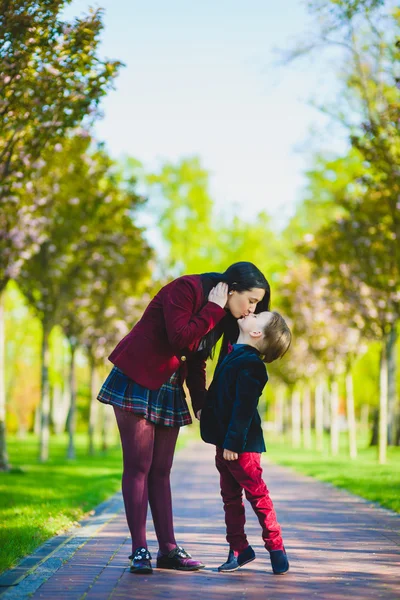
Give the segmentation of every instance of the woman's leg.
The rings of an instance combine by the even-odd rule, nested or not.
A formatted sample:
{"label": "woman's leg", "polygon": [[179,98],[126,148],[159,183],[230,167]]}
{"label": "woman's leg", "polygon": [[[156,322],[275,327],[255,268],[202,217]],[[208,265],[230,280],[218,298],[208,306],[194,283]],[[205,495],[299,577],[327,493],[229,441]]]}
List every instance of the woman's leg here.
{"label": "woman's leg", "polygon": [[179,431],[179,427],[170,427],[159,425],[155,425],[155,433],[153,457],[152,463],[148,478],[148,486],[149,500],[153,518],[154,525],[161,554],[167,554],[177,546],[174,535],[171,492],[170,481],[170,475],[176,443]]}
{"label": "woman's leg", "polygon": [[115,414],[121,438],[123,453],[123,463],[122,490],[127,520],[132,539],[132,554],[137,547],[147,547],[146,534],[146,523],[148,500],[148,475],[150,470],[153,454],[155,426],[144,418],[114,406]]}

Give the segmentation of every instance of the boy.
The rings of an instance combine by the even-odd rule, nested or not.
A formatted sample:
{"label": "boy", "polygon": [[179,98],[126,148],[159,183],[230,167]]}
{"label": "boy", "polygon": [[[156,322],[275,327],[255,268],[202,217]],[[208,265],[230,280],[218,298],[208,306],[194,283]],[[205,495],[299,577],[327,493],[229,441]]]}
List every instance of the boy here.
{"label": "boy", "polygon": [[216,466],[220,474],[221,495],[223,500],[228,544],[230,548],[227,561],[219,567],[218,571],[233,571],[255,559],[255,552],[248,543],[244,529],[245,519],[245,510],[242,498],[243,489],[260,522],[265,547],[269,552],[274,575],[288,572],[289,565],[272,501],[262,475],[260,463],[261,453],[266,450],[264,442],[260,417],[257,410],[258,400],[268,379],[265,363],[270,363],[284,355],[291,344],[291,332],[281,315],[268,311],[250,315],[238,320],[240,335],[232,350],[217,367],[207,395],[207,401],[200,418],[201,434],[203,441],[216,445]]}

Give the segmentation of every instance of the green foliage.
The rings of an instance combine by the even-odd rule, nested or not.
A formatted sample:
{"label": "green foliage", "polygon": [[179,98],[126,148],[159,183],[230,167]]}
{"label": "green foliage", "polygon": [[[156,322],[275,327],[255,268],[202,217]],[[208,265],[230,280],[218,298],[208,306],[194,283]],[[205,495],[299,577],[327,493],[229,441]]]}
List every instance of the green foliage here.
{"label": "green foliage", "polygon": [[[281,305],[292,317],[295,334],[295,340],[285,368],[277,370],[284,381],[295,381],[300,375],[292,364],[302,355],[307,357],[307,370],[311,369],[309,350],[316,359],[323,360],[323,370],[327,368],[326,360],[329,348],[339,356],[349,352],[349,341],[354,333],[354,342],[361,335],[361,345],[357,343],[348,355],[357,357],[354,369],[356,402],[360,404],[365,390],[365,403],[376,404],[378,393],[378,358],[374,346],[362,358],[356,355],[366,351],[366,340],[384,338],[393,327],[399,317],[400,217],[399,205],[400,187],[399,159],[400,155],[399,119],[400,95],[398,84],[400,49],[398,42],[400,31],[400,11],[388,11],[384,2],[337,0],[323,0],[309,3],[310,12],[318,18],[312,39],[292,53],[291,59],[317,48],[340,47],[344,53],[342,63],[338,63],[338,77],[342,82],[341,96],[334,107],[323,107],[324,112],[330,114],[346,128],[350,147],[345,155],[337,157],[326,154],[315,154],[313,167],[307,171],[308,184],[304,199],[283,235],[292,242],[292,254],[281,297]],[[299,254],[311,261],[311,273],[305,273]],[[325,290],[321,297],[318,290]]]}
{"label": "green foliage", "polygon": [[9,282],[5,294],[5,335],[6,339],[5,352],[5,382],[7,405],[8,428],[12,431],[30,429],[33,425],[33,415],[39,399],[40,387],[40,374],[39,361],[41,337],[41,331],[40,322],[35,318],[15,282]]}
{"label": "green foliage", "polygon": [[213,269],[220,270],[225,270],[230,264],[244,260],[252,262],[262,271],[270,282],[276,284],[284,269],[284,265],[289,253],[289,249],[273,230],[273,226],[270,217],[263,211],[250,220],[245,220],[236,216],[223,218],[216,221],[222,225],[215,226],[215,238],[214,249],[212,253]]}
{"label": "green foliage", "polygon": [[278,237],[272,230],[272,226],[268,216],[264,211],[248,221],[229,214],[217,215],[209,191],[208,173],[203,168],[198,158],[182,159],[175,165],[167,163],[161,168],[160,173],[147,176],[150,186],[157,186],[159,209],[159,228],[169,252],[165,267],[166,274],[176,276],[185,273],[198,273],[210,271],[224,271],[230,264],[240,261],[249,261],[255,263],[268,277],[276,282],[282,269],[284,259],[290,251],[282,245]]}
{"label": "green foliage", "polygon": [[198,157],[183,159],[175,165],[171,163],[165,163],[158,174],[150,174],[147,179],[149,185],[156,188],[159,200],[158,220],[157,224],[168,248],[168,257],[166,261],[166,270],[170,273],[180,274],[184,272],[194,273],[206,270],[210,259],[210,242],[213,238],[212,225],[212,208],[213,204],[208,189],[208,172],[202,167]]}
{"label": "green foliage", "polygon": [[86,119],[88,124],[96,115],[97,106],[112,84],[120,66],[117,61],[102,61],[98,55],[99,36],[102,29],[102,14],[99,9],[71,22],[62,21],[59,16],[65,2],[61,0],[50,2],[46,0],[0,0],[0,59],[2,66],[0,81],[2,96],[0,104],[0,191],[3,206],[0,215],[0,293],[4,288],[8,280],[17,276],[24,261],[37,251],[46,234],[48,222],[43,215],[47,197],[32,197],[32,178],[44,163],[44,151],[52,151],[71,129]]}
{"label": "green foliage", "polygon": [[348,186],[352,184],[362,174],[362,159],[359,153],[351,150],[345,157],[330,156],[325,154],[316,154],[312,160],[312,164],[305,173],[307,181],[306,188],[302,200],[297,207],[295,214],[289,222],[283,233],[284,238],[291,244],[292,252],[296,253],[296,245],[307,235],[314,234],[323,227],[328,225],[342,216],[344,211],[337,199],[343,199]]}
{"label": "green foliage", "polygon": [[[306,240],[304,248],[308,257],[316,263],[318,274],[328,277],[334,290],[341,290],[343,298],[349,300],[353,307],[352,314],[358,314],[365,332],[369,329],[376,336],[383,335],[399,316],[400,297],[398,291],[398,284],[400,272],[400,219],[399,215],[400,179],[398,164],[400,153],[400,135],[397,121],[400,115],[400,90],[384,87],[378,102],[372,105],[370,120],[362,124],[362,133],[351,135],[352,148],[349,157],[352,162],[357,157],[355,179],[344,180],[341,187],[332,188],[331,166],[326,163],[325,175],[319,185],[325,184],[331,188],[332,199],[342,214],[337,219],[320,227],[315,237]],[[346,156],[336,163],[344,165],[350,162]]]}
{"label": "green foliage", "polygon": [[34,167],[33,162],[41,156],[45,145],[60,138],[66,130],[75,126],[98,105],[100,99],[107,92],[120,64],[116,61],[101,61],[97,54],[99,38],[102,28],[101,11],[97,10],[70,23],[61,21],[59,15],[66,1],[49,2],[44,0],[2,0],[0,14],[0,55],[2,66],[2,81],[5,92],[1,104],[3,118],[1,134],[1,180],[3,184],[10,177],[14,177],[19,170],[25,172]]}
{"label": "green foliage", "polygon": [[307,4],[310,11],[322,16],[330,17],[332,19],[339,25],[352,19],[358,15],[370,15],[375,10],[379,9],[385,4],[385,0],[309,0]]}
{"label": "green foliage", "polygon": [[[132,217],[136,207],[143,199],[135,194],[132,182],[126,182],[127,188],[123,186],[115,166],[101,147],[91,147],[91,137],[75,136],[66,140],[63,147],[50,158],[35,180],[36,194],[47,196],[46,215],[49,222],[47,238],[40,246],[39,251],[23,266],[19,280],[21,288],[43,323],[50,329],[57,323],[61,324],[69,337],[77,337],[82,329],[79,308],[83,305],[87,305],[106,288],[110,294],[117,276],[138,283],[142,274],[146,272],[150,251],[142,236],[142,231],[133,224]],[[99,306],[100,310],[105,310],[107,306]]]}
{"label": "green foliage", "polygon": [[355,360],[352,370],[355,384],[354,391],[356,408],[367,405],[373,408],[377,408],[377,400],[379,397],[379,370],[380,346],[378,342],[373,342],[368,345],[366,352]]}

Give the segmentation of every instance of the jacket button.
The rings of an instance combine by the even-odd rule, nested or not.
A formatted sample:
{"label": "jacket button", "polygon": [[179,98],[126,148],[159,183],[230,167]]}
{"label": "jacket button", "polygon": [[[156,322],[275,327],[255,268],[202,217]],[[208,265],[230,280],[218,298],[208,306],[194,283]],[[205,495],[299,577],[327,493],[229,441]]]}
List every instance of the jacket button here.
{"label": "jacket button", "polygon": [[183,361],[183,362],[187,360],[186,358],[187,357],[183,355],[182,357],[181,355],[181,361]]}

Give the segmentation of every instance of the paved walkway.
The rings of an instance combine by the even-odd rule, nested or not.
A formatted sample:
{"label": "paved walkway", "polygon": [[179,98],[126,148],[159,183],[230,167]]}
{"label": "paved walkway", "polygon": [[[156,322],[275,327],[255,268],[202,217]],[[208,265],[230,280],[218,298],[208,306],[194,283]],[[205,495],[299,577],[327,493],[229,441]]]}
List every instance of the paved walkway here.
{"label": "paved walkway", "polygon": [[[130,547],[120,494],[115,496],[68,536],[53,538],[17,569],[0,576],[0,600],[42,599],[55,600],[154,600],[171,598],[175,600],[307,600],[311,598],[337,600],[352,596],[353,600],[381,599],[394,600],[400,599],[400,516],[376,507],[353,495],[264,461],[264,475],[271,492],[283,531],[291,568],[287,576],[272,575],[268,556],[262,545],[259,523],[246,502],[248,536],[258,558],[242,570],[229,574],[218,573],[216,569],[226,558],[227,550],[224,534],[223,514],[216,471],[213,465],[213,447],[196,442],[177,455],[173,470],[173,484],[175,527],[178,542],[208,565],[203,571],[192,573],[157,570],[150,576],[132,575],[127,568]],[[149,521],[149,548],[155,557],[157,548],[153,527]],[[26,566],[34,569],[27,575]]]}

